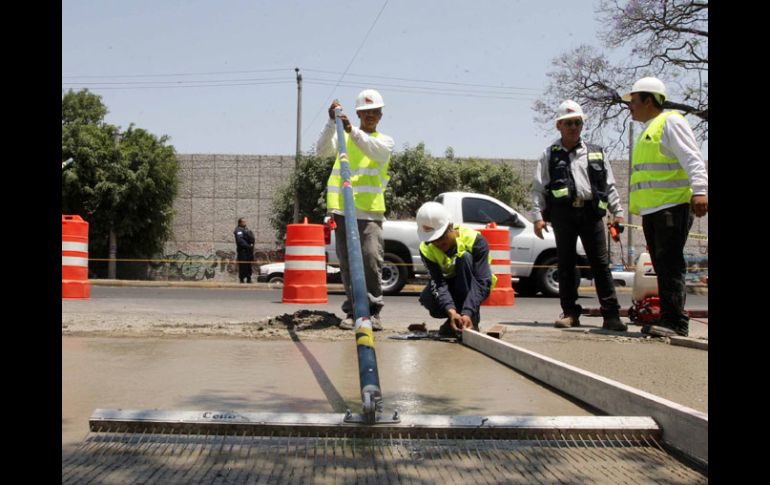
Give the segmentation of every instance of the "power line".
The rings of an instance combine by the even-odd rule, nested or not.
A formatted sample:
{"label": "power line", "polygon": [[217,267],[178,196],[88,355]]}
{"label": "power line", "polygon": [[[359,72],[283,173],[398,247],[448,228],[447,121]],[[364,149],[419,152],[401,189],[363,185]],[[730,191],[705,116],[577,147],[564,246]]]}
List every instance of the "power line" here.
{"label": "power line", "polygon": [[[537,93],[526,93],[482,90],[476,89],[461,89],[449,87],[440,87],[384,83],[381,82],[377,84],[378,87],[397,88],[447,92],[494,95],[511,96],[521,96],[531,98],[537,97]],[[368,86],[368,84],[356,81],[342,81],[341,85],[354,86]],[[326,79],[320,79],[319,78],[305,78],[320,84],[324,83],[328,84],[334,81]]]}
{"label": "power line", "polygon": [[[99,90],[119,90],[142,89],[169,89],[188,88],[211,87],[247,86],[278,84],[293,84],[294,81],[288,80],[282,81],[254,82],[218,84],[179,85],[169,85],[147,86],[103,86],[99,84],[88,89]],[[77,83],[67,83],[77,86],[82,85]],[[64,87],[61,91],[65,91]]]}
{"label": "power line", "polygon": [[[347,76],[360,77],[366,77],[414,82],[419,82],[435,84],[443,84],[474,87],[481,87],[493,89],[507,89],[533,91],[540,93],[542,89],[518,87],[512,86],[502,86],[483,84],[464,83],[447,81],[438,81],[418,79],[394,77],[388,76],[372,75],[348,73]],[[304,71],[332,74],[338,74],[338,72],[305,68]]]}
{"label": "power line", "polygon": [[154,74],[138,74],[116,75],[78,75],[62,76],[63,79],[82,78],[125,78],[148,77],[160,77],[183,76],[209,75],[220,74],[245,74],[266,72],[289,71],[293,71],[293,68],[286,67],[288,68],[277,68],[257,70],[231,71],[216,71],[208,72],[186,73]]}
{"label": "power line", "polygon": [[322,104],[319,110],[303,131],[303,135],[311,125],[314,123],[318,116],[326,107],[331,97],[349,69],[358,54],[368,38],[369,35],[375,26],[382,13],[387,5],[389,0],[385,0],[383,5],[371,25],[359,46],[337,82],[337,84],[331,91],[327,97],[326,101]]}
{"label": "power line", "polygon": [[152,84],[182,84],[205,83],[234,82],[272,81],[279,80],[288,80],[284,77],[273,77],[271,78],[255,78],[235,79],[213,80],[201,80],[179,81],[123,81],[111,82],[107,81],[103,82],[62,82],[63,85],[125,85]]}
{"label": "power line", "polygon": [[[479,92],[475,93],[471,92],[439,90],[431,88],[411,87],[390,87],[389,90],[395,92],[432,95],[477,98],[507,99],[512,100],[527,101],[531,101],[535,99],[536,95],[517,95],[513,93],[506,95],[508,93],[489,93]],[[365,88],[369,85],[343,82],[339,84],[345,87],[358,87]],[[306,82],[307,84],[322,85],[331,85],[331,82],[315,81],[311,80]]]}

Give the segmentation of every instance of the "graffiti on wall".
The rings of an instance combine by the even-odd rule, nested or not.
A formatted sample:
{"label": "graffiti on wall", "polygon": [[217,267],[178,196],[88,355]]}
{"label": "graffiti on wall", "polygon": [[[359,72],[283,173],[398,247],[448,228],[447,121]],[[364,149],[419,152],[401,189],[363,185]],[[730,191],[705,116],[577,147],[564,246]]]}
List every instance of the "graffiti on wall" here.
{"label": "graffiti on wall", "polygon": [[182,251],[178,251],[170,255],[166,255],[164,259],[168,261],[167,265],[168,279],[178,279],[186,281],[197,281],[214,278],[216,273],[217,257],[213,255],[206,257],[198,255],[191,255],[187,254]]}
{"label": "graffiti on wall", "polygon": [[[173,280],[198,281],[214,279],[218,273],[222,274],[235,275],[238,271],[236,253],[232,251],[216,250],[215,254],[207,256],[188,254],[178,249],[175,253],[165,255],[159,263],[150,263],[150,279],[157,280]],[[255,250],[252,266],[255,273],[259,272],[259,266],[272,262],[283,261],[284,255],[283,250]]]}

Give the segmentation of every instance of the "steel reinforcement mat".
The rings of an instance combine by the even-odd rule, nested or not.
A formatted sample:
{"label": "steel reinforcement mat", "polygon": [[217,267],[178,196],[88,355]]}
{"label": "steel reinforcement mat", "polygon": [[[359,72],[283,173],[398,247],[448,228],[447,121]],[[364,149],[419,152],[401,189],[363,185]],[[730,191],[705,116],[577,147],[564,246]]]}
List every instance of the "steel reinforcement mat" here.
{"label": "steel reinforcement mat", "polygon": [[89,433],[75,450],[62,458],[62,483],[141,484],[200,483],[215,484],[266,483],[296,483],[427,484],[440,483],[463,484],[691,484],[708,483],[707,476],[675,459],[654,440],[643,436],[597,436],[560,437],[554,434],[529,436],[525,439],[444,439],[438,434],[433,438],[411,438],[409,434],[385,435],[378,438],[295,436],[284,437],[121,433]]}

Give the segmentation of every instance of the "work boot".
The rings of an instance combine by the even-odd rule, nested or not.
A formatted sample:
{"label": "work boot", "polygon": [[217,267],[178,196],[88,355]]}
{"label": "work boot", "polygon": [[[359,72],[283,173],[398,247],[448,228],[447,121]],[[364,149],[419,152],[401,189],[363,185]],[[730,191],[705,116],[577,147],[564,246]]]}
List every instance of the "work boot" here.
{"label": "work boot", "polygon": [[627,331],[627,325],[621,321],[618,315],[613,315],[609,316],[604,316],[602,328],[606,330],[615,331]]}
{"label": "work boot", "polygon": [[373,331],[379,331],[383,330],[383,328],[379,315],[373,315],[369,318],[371,323]]}
{"label": "work boot", "polygon": [[579,316],[575,315],[568,315],[562,314],[560,318],[555,321],[554,328],[565,328],[576,327],[580,326]]}
{"label": "work boot", "polygon": [[354,330],[355,320],[353,315],[347,315],[345,319],[342,320],[338,326],[338,328],[345,330]]}

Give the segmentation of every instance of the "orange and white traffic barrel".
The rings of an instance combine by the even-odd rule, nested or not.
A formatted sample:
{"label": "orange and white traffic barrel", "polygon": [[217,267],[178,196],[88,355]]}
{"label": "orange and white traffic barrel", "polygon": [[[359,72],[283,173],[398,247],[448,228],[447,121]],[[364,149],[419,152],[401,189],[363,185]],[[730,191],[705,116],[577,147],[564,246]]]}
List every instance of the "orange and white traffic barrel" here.
{"label": "orange and white traffic barrel", "polygon": [[88,223],[79,216],[75,215],[62,215],[62,299],[90,299],[91,284],[88,279]]}
{"label": "orange and white traffic barrel", "polygon": [[308,224],[306,216],[302,224],[287,224],[285,256],[284,283],[282,297],[282,303],[320,303],[324,304],[328,302],[327,289],[327,279],[324,230],[323,224]]}
{"label": "orange and white traffic barrel", "polygon": [[491,271],[497,276],[497,282],[487,298],[482,303],[483,306],[514,306],[514,291],[512,287],[509,233],[508,228],[499,228],[493,221],[479,231],[488,242],[491,259]]}

